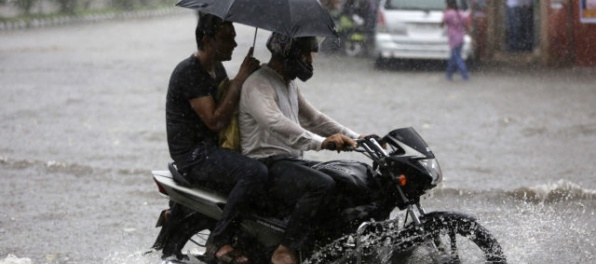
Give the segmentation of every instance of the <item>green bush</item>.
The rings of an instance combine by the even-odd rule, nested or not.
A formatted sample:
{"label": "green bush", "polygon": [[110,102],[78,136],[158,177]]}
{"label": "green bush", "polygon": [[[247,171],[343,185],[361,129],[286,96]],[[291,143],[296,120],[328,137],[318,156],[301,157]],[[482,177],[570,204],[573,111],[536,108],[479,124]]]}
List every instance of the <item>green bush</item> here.
{"label": "green bush", "polygon": [[28,15],[31,13],[31,9],[32,9],[34,5],[38,0],[7,0],[9,1],[20,10],[23,14]]}
{"label": "green bush", "polygon": [[58,4],[59,8],[59,12],[61,13],[68,14],[74,14],[77,10],[77,0],[53,0]]}
{"label": "green bush", "polygon": [[166,4],[170,4],[172,5],[178,1],[176,0],[111,0],[112,7],[116,9],[125,10],[132,10],[136,8],[144,7],[157,6]]}

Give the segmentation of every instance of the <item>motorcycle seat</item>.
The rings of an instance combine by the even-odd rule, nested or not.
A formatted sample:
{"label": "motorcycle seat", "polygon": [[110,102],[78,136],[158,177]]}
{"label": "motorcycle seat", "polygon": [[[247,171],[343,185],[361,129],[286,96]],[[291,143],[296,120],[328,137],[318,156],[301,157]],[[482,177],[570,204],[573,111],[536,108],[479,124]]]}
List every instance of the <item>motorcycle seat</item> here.
{"label": "motorcycle seat", "polygon": [[168,168],[170,172],[172,175],[174,182],[185,187],[192,188],[191,184],[187,181],[183,175],[179,172],[174,163],[175,162],[172,162],[168,163]]}
{"label": "motorcycle seat", "polygon": [[208,192],[222,196],[224,199],[228,196],[224,194],[223,194],[216,190],[203,186],[199,187],[191,184],[177,168],[174,162],[170,162],[169,164],[168,162],[168,168],[172,176],[173,181],[177,184],[184,187],[192,189],[196,189]]}

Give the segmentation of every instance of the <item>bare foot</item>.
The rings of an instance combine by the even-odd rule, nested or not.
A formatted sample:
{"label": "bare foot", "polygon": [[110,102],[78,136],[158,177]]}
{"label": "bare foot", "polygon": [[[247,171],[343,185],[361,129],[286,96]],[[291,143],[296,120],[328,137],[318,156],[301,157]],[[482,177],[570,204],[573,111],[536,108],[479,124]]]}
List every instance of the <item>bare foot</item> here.
{"label": "bare foot", "polygon": [[279,245],[275,251],[273,253],[271,260],[272,264],[295,264],[297,263],[296,256],[295,252],[289,248],[285,246],[281,245]]}

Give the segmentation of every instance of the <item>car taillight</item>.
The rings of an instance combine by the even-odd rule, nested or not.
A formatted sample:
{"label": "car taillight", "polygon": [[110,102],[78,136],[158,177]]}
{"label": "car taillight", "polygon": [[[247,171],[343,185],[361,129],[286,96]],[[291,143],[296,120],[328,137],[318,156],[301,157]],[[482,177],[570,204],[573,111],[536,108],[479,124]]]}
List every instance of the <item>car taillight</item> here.
{"label": "car taillight", "polygon": [[386,23],[384,15],[384,12],[381,10],[380,9],[377,13],[377,30],[380,31],[385,31],[386,29]]}
{"label": "car taillight", "polygon": [[154,178],[153,178],[158,188],[159,192],[165,195],[168,195],[167,192],[166,192],[164,187]]}

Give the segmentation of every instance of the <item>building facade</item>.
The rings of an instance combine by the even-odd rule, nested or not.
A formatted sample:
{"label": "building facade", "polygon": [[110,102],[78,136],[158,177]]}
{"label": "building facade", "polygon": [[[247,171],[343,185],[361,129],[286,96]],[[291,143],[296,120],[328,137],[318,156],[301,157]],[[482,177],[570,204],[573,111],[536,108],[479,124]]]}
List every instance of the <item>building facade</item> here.
{"label": "building facade", "polygon": [[[517,7],[524,12],[511,12],[513,6],[508,4],[508,0],[482,0],[474,2],[473,11],[476,45],[478,58],[482,61],[494,61],[511,62],[517,64],[530,64],[535,63],[550,66],[573,66],[592,67],[596,66],[596,0],[548,0],[510,1],[518,3],[525,2],[530,6]],[[522,42],[517,48],[512,48],[511,39],[516,39]],[[518,24],[518,29],[513,28],[511,20]],[[517,18],[511,15],[517,13]]]}

